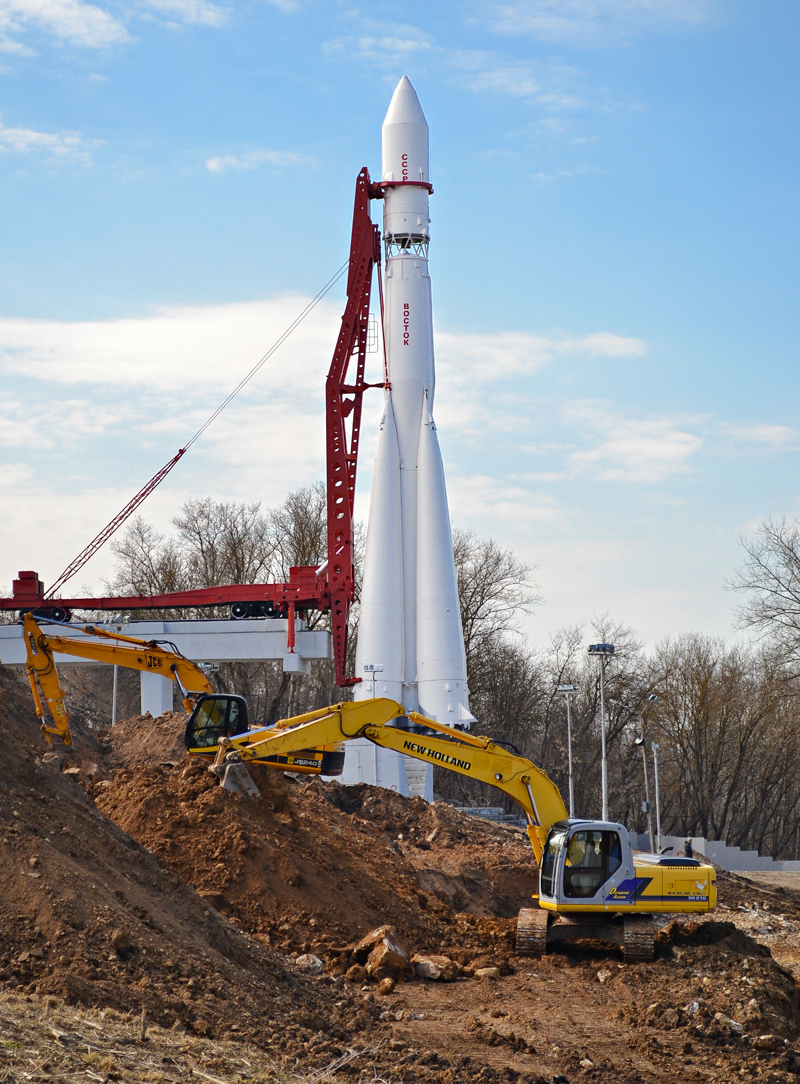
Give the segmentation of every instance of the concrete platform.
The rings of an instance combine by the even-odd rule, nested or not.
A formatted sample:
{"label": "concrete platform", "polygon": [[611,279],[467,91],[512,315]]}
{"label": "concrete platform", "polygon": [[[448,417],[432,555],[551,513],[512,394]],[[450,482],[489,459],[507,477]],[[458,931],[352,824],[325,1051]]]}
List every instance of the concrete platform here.
{"label": "concrete platform", "polygon": [[[332,637],[328,631],[309,630],[303,620],[295,620],[295,650],[290,653],[287,646],[288,620],[279,617],[238,620],[210,620],[140,621],[125,624],[92,622],[99,628],[146,640],[168,640],[191,661],[211,663],[280,660],[285,672],[309,675],[312,660],[332,660]],[[141,710],[155,716],[172,709],[174,682],[157,674],[142,672],[140,676]],[[26,655],[22,624],[0,625],[0,664],[12,666],[25,665]],[[81,632],[78,625],[60,625],[42,621],[41,626],[46,634],[82,639],[92,639]],[[61,653],[56,660],[58,665],[95,665],[91,661]]]}

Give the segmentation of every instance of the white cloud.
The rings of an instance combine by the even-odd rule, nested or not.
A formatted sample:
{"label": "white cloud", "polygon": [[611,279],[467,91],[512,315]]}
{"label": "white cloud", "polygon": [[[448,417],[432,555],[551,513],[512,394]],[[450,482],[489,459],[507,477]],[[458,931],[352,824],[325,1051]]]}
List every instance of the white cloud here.
{"label": "white cloud", "polygon": [[411,24],[378,23],[368,20],[363,23],[366,33],[333,39],[324,45],[324,50],[330,54],[342,54],[349,60],[356,58],[378,63],[384,67],[392,67],[410,58],[419,60],[420,55],[435,49],[430,35]]}
{"label": "white cloud", "polygon": [[14,41],[10,39],[0,40],[0,52],[7,54],[30,57],[36,55],[34,50],[20,42]]}
{"label": "white cloud", "polygon": [[216,28],[221,26],[227,21],[229,10],[210,3],[205,0],[146,0],[146,6],[152,10],[177,20],[186,25],[202,25]]}
{"label": "white cloud", "polygon": [[239,171],[255,169],[262,165],[270,165],[277,169],[283,169],[288,167],[308,164],[311,160],[303,156],[292,152],[265,150],[255,150],[242,155],[230,155],[218,156],[207,159],[205,164],[207,169],[213,173],[221,173],[231,170]]}
{"label": "white cloud", "polygon": [[704,445],[703,437],[687,430],[688,425],[697,425],[700,419],[692,418],[657,417],[641,419],[626,417],[605,404],[593,402],[573,402],[564,409],[565,420],[584,442],[593,441],[593,446],[569,455],[568,465],[572,474],[590,470],[603,480],[629,482],[659,482],[676,473],[687,472],[691,458]]}
{"label": "white cloud", "polygon": [[96,5],[77,0],[0,0],[0,32],[7,34],[17,34],[32,27],[77,45],[94,48],[98,48],[129,40],[129,35],[124,25],[107,11]]}
{"label": "white cloud", "polygon": [[[308,303],[309,298],[290,296],[272,300],[221,305],[166,307],[147,317],[79,322],[0,318],[0,371],[54,384],[125,386],[151,392],[184,389],[225,392],[251,367]],[[326,371],[325,355],[332,351],[338,329],[338,306],[324,300],[293,334],[260,375],[262,386],[269,376],[273,385],[303,391],[322,386],[320,374]]]}
{"label": "white cloud", "polygon": [[507,65],[485,70],[475,73],[471,80],[471,89],[477,92],[485,90],[520,97],[538,97],[542,95],[542,84],[528,65]]}
{"label": "white cloud", "polygon": [[549,62],[508,61],[502,54],[490,51],[437,49],[447,68],[456,73],[459,82],[473,92],[480,93],[487,91],[497,94],[527,99],[553,111],[583,109],[590,104],[584,96],[576,94],[573,88],[580,79],[580,73],[570,67]]}
{"label": "white cloud", "polygon": [[487,24],[495,32],[514,35],[527,34],[544,40],[589,46],[620,42],[638,33],[663,31],[688,26],[695,26],[707,22],[718,9],[718,0],[509,0],[505,2],[480,0],[474,6],[476,21]]}
{"label": "white cloud", "polygon": [[582,336],[557,335],[549,336],[526,333],[504,332],[497,334],[456,333],[436,331],[437,357],[446,369],[474,381],[492,381],[521,373],[534,371],[543,365],[563,357],[642,357],[646,352],[646,343],[640,339],[621,336],[605,331]]}
{"label": "white cloud", "polygon": [[542,182],[552,182],[562,180],[568,180],[574,177],[601,172],[595,167],[585,164],[576,167],[560,169],[547,172],[540,171],[533,174],[533,178]]}
{"label": "white cloud", "polygon": [[774,424],[760,424],[740,425],[726,424],[721,427],[723,434],[728,436],[736,442],[751,444],[762,445],[773,450],[783,450],[797,446],[799,435],[797,431],[787,426]]}
{"label": "white cloud", "polygon": [[466,475],[450,472],[448,478],[448,498],[452,520],[459,522],[473,523],[477,521],[496,524],[500,519],[518,525],[553,520],[559,515],[555,499],[550,495],[533,493],[523,486],[484,474]]}
{"label": "white cloud", "polygon": [[[38,31],[75,45],[91,48],[101,48],[130,41],[131,36],[124,22],[105,7],[82,0],[0,0],[0,34],[6,39],[0,42],[0,51],[31,55],[32,49],[16,40],[22,34]],[[139,0],[137,4],[127,2],[119,6],[124,17],[159,17],[172,26],[178,24],[219,28],[227,21],[230,9],[204,0]],[[288,10],[293,10],[292,0],[274,0],[278,6]]]}
{"label": "white cloud", "polygon": [[16,153],[20,154],[39,153],[45,154],[57,159],[69,159],[87,163],[91,161],[89,148],[97,145],[97,141],[87,141],[77,132],[68,131],[57,133],[42,132],[20,127],[9,127],[0,123],[0,153]]}

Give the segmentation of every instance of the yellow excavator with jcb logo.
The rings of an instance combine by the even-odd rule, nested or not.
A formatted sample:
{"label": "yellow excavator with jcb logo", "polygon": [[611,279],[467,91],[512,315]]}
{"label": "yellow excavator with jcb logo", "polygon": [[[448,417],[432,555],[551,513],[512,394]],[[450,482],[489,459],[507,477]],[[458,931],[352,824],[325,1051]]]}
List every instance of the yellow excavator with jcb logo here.
{"label": "yellow excavator with jcb logo", "polygon": [[[203,735],[210,728],[217,734],[237,734],[249,727],[248,704],[242,696],[217,694],[200,666],[183,656],[171,642],[164,640],[145,640],[91,625],[77,629],[70,625],[71,636],[46,634],[30,612],[22,619],[27,658],[26,668],[37,714],[42,721],[42,730],[48,743],[59,740],[68,748],[72,743],[68,714],[54,659],[56,653],[143,671],[155,672],[174,681],[179,688],[193,733]],[[339,745],[313,749],[298,747],[286,754],[270,754],[257,758],[258,762],[280,771],[307,774],[339,775],[343,769],[344,753]],[[192,754],[213,756],[216,752],[216,738],[211,749],[203,745],[189,749]],[[232,765],[229,774],[232,778],[236,773],[236,766]],[[51,715],[52,725],[46,721],[46,711]],[[261,732],[270,733],[268,726]]]}

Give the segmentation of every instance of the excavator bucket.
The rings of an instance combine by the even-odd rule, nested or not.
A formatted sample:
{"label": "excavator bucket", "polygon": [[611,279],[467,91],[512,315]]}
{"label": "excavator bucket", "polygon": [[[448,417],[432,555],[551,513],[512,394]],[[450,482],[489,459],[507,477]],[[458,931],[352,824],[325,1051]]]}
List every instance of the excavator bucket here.
{"label": "excavator bucket", "polygon": [[261,793],[239,755],[231,752],[221,764],[210,766],[209,771],[218,776],[221,785],[230,793],[254,800],[260,797]]}

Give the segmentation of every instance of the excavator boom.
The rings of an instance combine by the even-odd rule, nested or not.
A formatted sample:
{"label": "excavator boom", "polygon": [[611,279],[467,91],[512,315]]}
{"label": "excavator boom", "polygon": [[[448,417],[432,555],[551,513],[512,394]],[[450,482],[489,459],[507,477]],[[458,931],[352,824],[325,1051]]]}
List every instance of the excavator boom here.
{"label": "excavator boom", "polygon": [[[511,753],[488,738],[471,736],[436,723],[416,713],[407,713],[399,703],[381,697],[370,700],[340,703],[307,715],[280,721],[268,730],[255,730],[223,740],[214,766],[221,767],[228,755],[238,756],[242,762],[288,753],[299,748],[342,742],[363,737],[382,747],[444,767],[470,778],[491,784],[510,796],[524,811],[528,824],[528,833],[538,863],[550,824],[568,816],[558,789],[544,771],[522,756]],[[391,725],[394,719],[403,719],[403,725]]]}
{"label": "excavator boom", "polygon": [[110,664],[159,674],[175,681],[180,688],[187,711],[191,711],[198,697],[215,692],[203,671],[180,653],[168,649],[153,641],[147,642],[87,625],[78,630],[97,639],[89,640],[45,634],[33,616],[29,613],[24,616],[24,634],[27,657],[26,667],[38,716],[43,719],[48,709],[55,725],[41,724],[48,743],[57,736],[67,745],[71,744],[68,715],[54,659],[54,653],[61,653]]}

